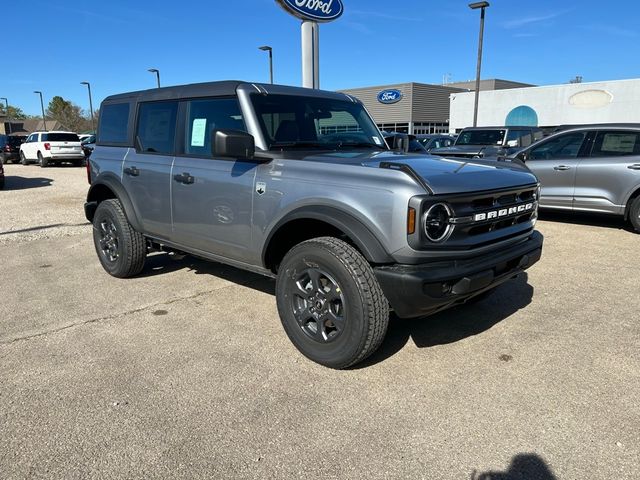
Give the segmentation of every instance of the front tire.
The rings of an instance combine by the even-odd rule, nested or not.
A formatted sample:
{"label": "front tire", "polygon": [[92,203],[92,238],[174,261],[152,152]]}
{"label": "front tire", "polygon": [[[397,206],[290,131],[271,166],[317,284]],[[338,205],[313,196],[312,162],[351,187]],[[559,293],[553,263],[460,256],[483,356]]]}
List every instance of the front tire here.
{"label": "front tire", "polygon": [[640,195],[634,199],[630,206],[629,213],[629,219],[632,226],[636,232],[640,233]]}
{"label": "front tire", "polygon": [[110,199],[101,202],[96,210],[93,221],[93,233],[94,245],[100,261],[103,267],[110,275],[120,278],[125,278],[135,276],[143,270],[146,254],[146,243],[143,235],[133,229],[126,217],[120,201],[116,199]]}
{"label": "front tire", "polygon": [[24,166],[26,166],[28,163],[28,159],[27,161],[26,157],[22,151],[20,153],[20,163]]}
{"label": "front tire", "polygon": [[386,333],[389,317],[389,306],[370,265],[357,250],[345,242],[333,237],[321,237],[300,243],[288,252],[281,263],[276,284],[277,306],[284,329],[291,341],[302,354],[314,361],[331,368],[340,369],[356,364],[371,355],[380,345]]}

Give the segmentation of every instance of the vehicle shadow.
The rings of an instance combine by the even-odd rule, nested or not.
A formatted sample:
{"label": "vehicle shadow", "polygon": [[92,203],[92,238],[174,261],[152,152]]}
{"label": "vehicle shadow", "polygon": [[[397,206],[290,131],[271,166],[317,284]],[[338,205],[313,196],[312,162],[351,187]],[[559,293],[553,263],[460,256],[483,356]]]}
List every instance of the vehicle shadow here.
{"label": "vehicle shadow", "polygon": [[624,220],[622,216],[592,213],[576,212],[570,212],[539,210],[539,220],[546,221],[579,225],[592,226],[631,231],[633,230],[629,223]]}
{"label": "vehicle shadow", "polygon": [[43,187],[51,186],[53,179],[49,178],[41,177],[23,177],[19,176],[7,175],[5,178],[5,184],[4,191],[20,190]]}
{"label": "vehicle shadow", "polygon": [[137,277],[149,277],[157,275],[164,274],[184,269],[192,271],[197,274],[210,275],[250,288],[275,296],[275,281],[272,279],[259,274],[246,271],[220,263],[212,262],[194,257],[189,255],[176,255],[165,253],[155,253],[147,257],[144,269]]}
{"label": "vehicle shadow", "polygon": [[553,474],[550,468],[540,456],[531,453],[519,454],[513,457],[510,465],[508,471],[489,471],[481,473],[473,472],[471,476],[471,480],[556,480],[557,477]]}
{"label": "vehicle shadow", "polygon": [[392,314],[390,320],[387,334],[380,348],[370,357],[351,368],[356,369],[365,368],[386,360],[401,350],[411,338],[418,348],[426,348],[456,342],[468,337],[476,335],[488,330],[498,323],[506,319],[531,303],[534,290],[532,286],[528,284],[528,275],[524,273],[500,286],[490,296],[473,304],[464,304],[427,317],[412,319],[401,319]]}

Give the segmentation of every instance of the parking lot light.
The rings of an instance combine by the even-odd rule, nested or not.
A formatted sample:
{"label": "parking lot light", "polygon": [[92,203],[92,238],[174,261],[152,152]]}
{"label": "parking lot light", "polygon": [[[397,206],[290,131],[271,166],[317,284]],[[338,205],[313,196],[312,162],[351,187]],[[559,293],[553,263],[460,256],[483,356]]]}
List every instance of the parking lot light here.
{"label": "parking lot light", "polygon": [[43,122],[44,126],[44,130],[46,131],[48,130],[47,128],[45,114],[44,106],[43,101],[43,96],[41,91],[34,91],[34,93],[39,94],[40,98],[41,107],[42,111]]}
{"label": "parking lot light", "polygon": [[485,8],[489,7],[489,2],[484,1],[470,3],[468,6],[472,9],[481,9],[480,20],[480,25],[478,49],[475,89],[474,111],[473,127],[477,126],[478,107],[480,84],[482,54]]}
{"label": "parking lot light", "polygon": [[10,122],[8,107],[9,109],[8,99],[5,97],[0,97],[0,100],[4,100],[6,105],[5,112],[8,122],[7,122],[9,126],[9,135],[11,132],[11,120]]}
{"label": "parking lot light", "polygon": [[269,53],[269,59],[270,79],[270,83],[273,84],[273,64],[272,47],[268,46],[262,46],[258,48],[263,51],[268,51]]}
{"label": "parking lot light", "polygon": [[90,108],[91,121],[93,133],[95,134],[95,125],[93,109],[92,104],[92,100],[91,87],[89,82],[85,81],[81,82],[79,82],[83,85],[85,85],[88,87],[88,91]]}
{"label": "parking lot light", "polygon": [[149,72],[157,74],[156,75],[157,81],[157,87],[160,88],[160,74],[158,69],[154,68],[152,68],[148,69]]}

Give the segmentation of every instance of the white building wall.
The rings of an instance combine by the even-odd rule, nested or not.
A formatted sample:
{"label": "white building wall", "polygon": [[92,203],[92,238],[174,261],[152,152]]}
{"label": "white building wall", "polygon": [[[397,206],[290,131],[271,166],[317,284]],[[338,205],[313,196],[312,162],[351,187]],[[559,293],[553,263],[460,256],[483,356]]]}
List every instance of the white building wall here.
{"label": "white building wall", "polygon": [[[532,108],[538,115],[538,126],[555,126],[565,124],[616,123],[640,123],[640,79],[571,84],[489,91],[480,91],[478,114],[478,126],[499,126],[504,125],[508,114],[516,107],[524,105]],[[473,122],[474,92],[452,93],[450,99],[450,131],[454,133],[458,129],[471,126]]]}

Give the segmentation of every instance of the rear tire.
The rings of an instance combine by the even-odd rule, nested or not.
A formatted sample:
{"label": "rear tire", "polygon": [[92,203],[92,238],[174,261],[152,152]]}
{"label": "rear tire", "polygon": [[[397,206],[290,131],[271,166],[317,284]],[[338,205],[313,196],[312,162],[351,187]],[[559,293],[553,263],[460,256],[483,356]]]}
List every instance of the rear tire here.
{"label": "rear tire", "polygon": [[41,152],[38,152],[37,155],[39,165],[40,163],[41,168],[45,168],[49,166],[49,160],[47,159],[42,156]]}
{"label": "rear tire", "polygon": [[300,243],[288,252],[281,263],[276,284],[277,306],[284,329],[291,341],[301,353],[313,361],[331,368],[340,369],[356,364],[371,355],[380,345],[386,333],[389,317],[389,306],[370,265],[357,250],[345,242],[333,237],[321,237]]}
{"label": "rear tire", "polygon": [[102,202],[97,207],[93,221],[93,233],[94,245],[100,261],[103,267],[110,275],[120,278],[132,277],[140,273],[143,269],[147,252],[144,236],[140,233],[133,229],[126,217],[120,201],[116,199],[110,199]]}
{"label": "rear tire", "polygon": [[629,220],[632,226],[636,232],[640,233],[640,195],[633,200],[630,206],[629,211]]}

